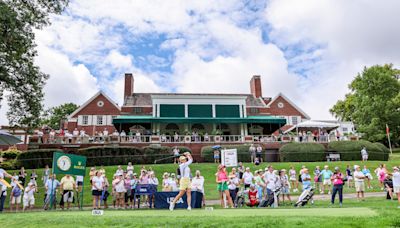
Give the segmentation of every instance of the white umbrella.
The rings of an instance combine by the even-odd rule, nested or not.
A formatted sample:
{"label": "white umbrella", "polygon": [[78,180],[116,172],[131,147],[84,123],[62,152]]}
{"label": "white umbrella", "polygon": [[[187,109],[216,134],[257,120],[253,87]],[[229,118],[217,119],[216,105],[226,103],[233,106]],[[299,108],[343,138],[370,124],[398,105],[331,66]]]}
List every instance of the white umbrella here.
{"label": "white umbrella", "polygon": [[20,139],[4,131],[0,130],[0,145],[12,145],[22,142]]}

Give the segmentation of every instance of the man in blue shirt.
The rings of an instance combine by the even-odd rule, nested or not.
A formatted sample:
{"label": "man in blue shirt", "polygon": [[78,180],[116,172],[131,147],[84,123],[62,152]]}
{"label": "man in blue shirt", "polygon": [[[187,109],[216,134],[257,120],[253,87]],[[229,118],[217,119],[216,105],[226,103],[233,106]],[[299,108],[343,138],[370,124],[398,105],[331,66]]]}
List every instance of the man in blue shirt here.
{"label": "man in blue shirt", "polygon": [[48,178],[45,184],[46,194],[44,209],[47,210],[49,205],[51,202],[52,200],[52,205],[56,208],[57,201],[56,200],[56,192],[58,187],[60,187],[60,182],[56,179],[56,175],[54,173],[52,176],[51,174],[49,180]]}
{"label": "man in blue shirt", "polygon": [[[303,168],[303,175],[302,173],[301,178],[303,187],[303,191],[302,195],[305,191],[310,191],[312,187],[311,182],[311,177],[309,173],[309,171],[306,167],[304,170]],[[311,204],[314,204],[314,202],[312,198],[311,199]]]}

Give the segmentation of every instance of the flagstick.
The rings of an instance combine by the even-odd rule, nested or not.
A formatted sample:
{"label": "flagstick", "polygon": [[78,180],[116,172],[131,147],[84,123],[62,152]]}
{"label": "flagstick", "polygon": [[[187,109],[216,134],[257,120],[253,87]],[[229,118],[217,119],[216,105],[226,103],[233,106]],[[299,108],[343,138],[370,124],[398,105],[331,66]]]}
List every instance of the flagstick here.
{"label": "flagstick", "polygon": [[390,152],[392,155],[392,150],[390,137],[391,136],[387,135],[388,136],[388,140]]}

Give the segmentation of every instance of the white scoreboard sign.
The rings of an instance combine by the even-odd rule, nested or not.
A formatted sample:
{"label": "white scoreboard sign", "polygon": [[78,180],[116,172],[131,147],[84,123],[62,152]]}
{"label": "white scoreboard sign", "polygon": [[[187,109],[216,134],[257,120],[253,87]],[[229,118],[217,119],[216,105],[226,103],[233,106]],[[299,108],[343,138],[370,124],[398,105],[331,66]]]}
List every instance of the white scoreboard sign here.
{"label": "white scoreboard sign", "polygon": [[238,164],[237,153],[237,149],[224,149],[222,150],[221,151],[221,164],[226,166],[227,167],[236,167]]}

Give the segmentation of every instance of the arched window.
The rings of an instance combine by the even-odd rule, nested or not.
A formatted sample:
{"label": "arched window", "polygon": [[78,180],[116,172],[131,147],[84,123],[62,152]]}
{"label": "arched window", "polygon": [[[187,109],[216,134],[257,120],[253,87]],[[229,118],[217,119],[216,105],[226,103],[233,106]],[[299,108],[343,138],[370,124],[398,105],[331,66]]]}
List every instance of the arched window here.
{"label": "arched window", "polygon": [[191,128],[193,132],[195,129],[196,131],[203,130],[205,129],[203,125],[201,124],[193,124]]}
{"label": "arched window", "polygon": [[172,130],[179,131],[179,126],[177,124],[173,123],[168,123],[165,128],[167,130]]}

